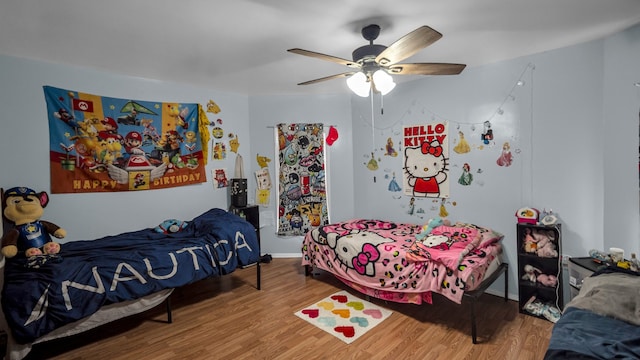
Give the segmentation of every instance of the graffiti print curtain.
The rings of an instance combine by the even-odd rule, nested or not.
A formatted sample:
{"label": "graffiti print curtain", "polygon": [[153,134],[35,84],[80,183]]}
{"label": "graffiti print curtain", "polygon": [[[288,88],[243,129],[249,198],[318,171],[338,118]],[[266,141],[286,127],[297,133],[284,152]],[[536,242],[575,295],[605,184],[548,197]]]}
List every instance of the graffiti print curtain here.
{"label": "graffiti print curtain", "polygon": [[310,124],[279,124],[276,128],[276,142],[278,159],[276,171],[278,175],[278,219],[277,234],[285,236],[303,235],[315,227],[328,224],[329,220],[328,214],[325,179],[326,175],[323,130],[323,124],[318,123]]}
{"label": "graffiti print curtain", "polygon": [[51,193],[75,193],[147,190],[189,185],[206,181],[205,164],[200,133],[199,104],[173,103],[112,98],[45,86],[44,90],[49,123]]}

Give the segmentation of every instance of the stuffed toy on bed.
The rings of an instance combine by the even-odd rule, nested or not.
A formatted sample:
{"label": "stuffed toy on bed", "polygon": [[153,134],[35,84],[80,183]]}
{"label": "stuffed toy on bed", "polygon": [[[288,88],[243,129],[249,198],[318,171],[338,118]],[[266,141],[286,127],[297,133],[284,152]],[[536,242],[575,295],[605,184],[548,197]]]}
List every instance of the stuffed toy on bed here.
{"label": "stuffed toy on bed", "polygon": [[179,232],[185,228],[188,224],[188,222],[175,219],[167,219],[153,229],[157,232],[166,234]]}
{"label": "stuffed toy on bed", "polygon": [[428,224],[423,225],[420,232],[416,235],[416,239],[420,240],[421,241],[427,237],[435,227],[443,225],[448,226],[450,226],[450,221],[445,219],[446,220],[444,220],[440,218],[432,218],[426,223]]}
{"label": "stuffed toy on bed", "polygon": [[66,237],[66,231],[53,223],[40,219],[49,200],[47,193],[43,191],[38,193],[31,189],[24,187],[14,187],[4,192],[3,199],[5,208],[3,212],[4,216],[16,226],[6,232],[1,241],[1,252],[7,258],[12,258],[19,254],[28,257],[43,255],[54,255],[60,252],[60,244],[51,239],[51,235],[57,238],[62,238]]}

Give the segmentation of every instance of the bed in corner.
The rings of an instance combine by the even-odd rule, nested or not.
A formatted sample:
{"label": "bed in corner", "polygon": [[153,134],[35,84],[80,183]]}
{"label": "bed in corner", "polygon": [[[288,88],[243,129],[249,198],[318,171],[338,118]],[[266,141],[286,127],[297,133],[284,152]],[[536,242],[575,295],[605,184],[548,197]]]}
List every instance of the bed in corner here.
{"label": "bed in corner", "polygon": [[597,272],[585,279],[578,295],[567,304],[563,314],[554,326],[549,344],[544,360],[575,359],[640,359],[640,273],[621,269],[611,266]]}
{"label": "bed in corner", "polygon": [[[222,209],[212,209],[190,220],[187,226],[179,232],[166,234],[158,232],[151,228],[98,239],[63,243],[59,256],[34,266],[30,259],[17,257],[5,260],[1,304],[9,335],[9,357],[13,359],[25,357],[33,344],[77,333],[129,315],[144,311],[165,301],[173,289],[210,277],[220,276],[231,273],[240,267],[259,263],[260,252],[258,239],[255,228],[247,221]],[[260,289],[258,265],[257,288]],[[169,323],[172,317],[168,311]]]}
{"label": "bed in corner", "polygon": [[457,303],[461,303],[463,297],[471,298],[471,318],[472,342],[476,343],[475,301],[501,274],[505,274],[505,302],[508,294],[507,265],[501,261],[503,235],[490,229],[475,225],[463,223],[441,224],[426,229],[419,225],[376,220],[356,219],[315,228],[305,236],[302,246],[302,263],[311,275],[311,268],[317,268],[331,273],[348,286],[366,295],[389,301],[418,304],[431,303],[433,293],[439,294]]}

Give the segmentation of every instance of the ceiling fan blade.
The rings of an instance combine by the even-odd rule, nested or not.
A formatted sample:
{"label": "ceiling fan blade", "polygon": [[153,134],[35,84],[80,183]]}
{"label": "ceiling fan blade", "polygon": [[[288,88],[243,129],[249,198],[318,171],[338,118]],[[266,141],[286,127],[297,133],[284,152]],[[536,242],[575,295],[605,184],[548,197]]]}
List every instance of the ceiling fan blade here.
{"label": "ceiling fan blade", "polygon": [[289,49],[287,51],[297,54],[311,57],[344,65],[354,68],[360,68],[361,65],[353,61],[337,57],[316,52],[306,50],[297,48]]}
{"label": "ceiling fan blade", "polygon": [[334,79],[343,78],[349,77],[350,76],[354,74],[356,72],[344,72],[346,73],[337,74],[325,77],[312,80],[300,83],[297,85],[307,85]]}
{"label": "ceiling fan blade", "polygon": [[455,75],[461,73],[467,65],[463,64],[443,63],[408,63],[406,64],[399,64],[393,65],[388,68],[390,74],[409,75]]}
{"label": "ceiling fan blade", "polygon": [[403,60],[411,56],[420,50],[430,45],[441,38],[442,34],[435,30],[427,26],[422,26],[407,34],[389,46],[381,53],[376,57],[375,61],[382,66],[387,66]]}

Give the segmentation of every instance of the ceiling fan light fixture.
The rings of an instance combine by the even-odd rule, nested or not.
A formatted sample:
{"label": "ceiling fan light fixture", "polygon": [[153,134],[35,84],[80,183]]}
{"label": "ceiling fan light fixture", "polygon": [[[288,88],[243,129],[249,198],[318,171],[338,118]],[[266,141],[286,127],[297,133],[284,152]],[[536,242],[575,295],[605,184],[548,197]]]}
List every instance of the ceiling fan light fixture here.
{"label": "ceiling fan light fixture", "polygon": [[357,48],[353,51],[351,60],[297,48],[289,49],[287,51],[297,54],[311,57],[347,66],[354,70],[299,83],[298,85],[307,85],[338,78],[347,78],[346,82],[351,90],[359,96],[367,97],[374,92],[384,95],[393,90],[396,85],[392,75],[457,75],[465,68],[465,64],[445,63],[400,63],[417,52],[439,40],[442,34],[426,25],[421,26],[400,38],[388,46],[372,43],[378,37],[380,30],[380,25],[372,24],[362,28],[362,35],[370,43]]}
{"label": "ceiling fan light fixture", "polygon": [[357,72],[349,77],[348,77],[346,81],[349,88],[356,94],[361,97],[368,97],[370,89],[370,84],[367,80],[367,76],[362,72]]}
{"label": "ceiling fan light fixture", "polygon": [[375,88],[383,95],[385,95],[395,88],[396,85],[394,81],[392,76],[385,71],[380,69],[373,73],[373,83],[375,84]]}

